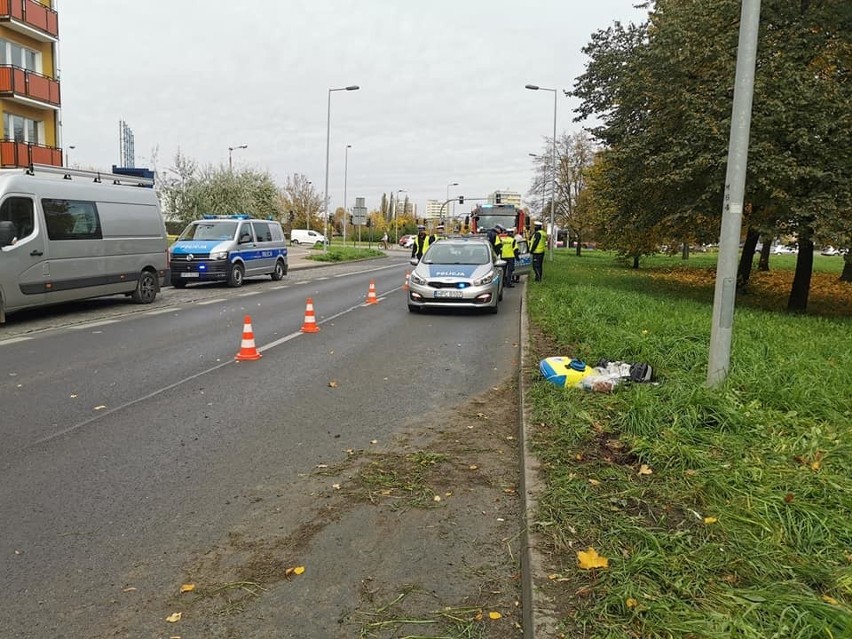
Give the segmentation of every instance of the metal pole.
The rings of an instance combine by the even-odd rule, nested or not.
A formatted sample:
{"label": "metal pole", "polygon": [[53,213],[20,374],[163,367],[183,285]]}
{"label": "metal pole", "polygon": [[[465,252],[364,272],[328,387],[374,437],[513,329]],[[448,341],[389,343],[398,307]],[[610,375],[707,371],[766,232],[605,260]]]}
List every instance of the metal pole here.
{"label": "metal pole", "polygon": [[328,185],[329,163],[330,141],[330,113],[331,95],[332,89],[328,89],[327,121],[327,129],[325,173],[324,206],[325,215],[324,226],[324,234],[326,241],[324,244],[324,251],[327,251],[330,243],[328,235],[328,219],[329,215],[328,208]]}
{"label": "metal pole", "polygon": [[736,289],[737,258],[741,228],[751,117],[760,12],[760,0],[743,0],[742,5],[735,84],[720,238],[714,298],[707,381],[708,386],[717,387],[725,381],[729,368]]}
{"label": "metal pole", "polygon": [[232,154],[233,148],[229,147],[229,173],[232,173]]}
{"label": "metal pole", "polygon": [[351,145],[347,145],[345,151],[345,160],[344,183],[344,208],[343,231],[343,244],[346,244],[347,211],[347,193],[348,171],[348,151]]}
{"label": "metal pole", "polygon": [[552,194],[550,217],[550,260],[553,261],[554,257],[554,246],[556,242],[554,225],[555,219],[556,177],[556,138],[557,116],[557,90],[553,88],[554,98],[553,137],[552,142],[552,159],[551,163],[552,167]]}

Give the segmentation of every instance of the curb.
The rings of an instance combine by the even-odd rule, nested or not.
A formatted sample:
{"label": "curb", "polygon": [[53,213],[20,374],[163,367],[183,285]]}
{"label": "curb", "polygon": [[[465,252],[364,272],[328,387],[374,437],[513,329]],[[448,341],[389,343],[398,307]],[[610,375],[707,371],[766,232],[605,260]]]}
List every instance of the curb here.
{"label": "curb", "polygon": [[523,605],[523,634],[525,638],[534,639],[540,632],[542,637],[557,637],[559,620],[547,597],[537,589],[533,581],[536,576],[545,575],[545,554],[540,550],[542,546],[541,539],[534,531],[541,484],[538,479],[539,462],[530,449],[531,431],[531,410],[526,401],[526,370],[530,359],[529,326],[526,298],[527,286],[525,285],[521,301],[521,314],[520,335],[521,353],[518,377],[519,401],[519,432],[521,448],[521,481],[523,517],[522,525],[521,550],[522,597]]}

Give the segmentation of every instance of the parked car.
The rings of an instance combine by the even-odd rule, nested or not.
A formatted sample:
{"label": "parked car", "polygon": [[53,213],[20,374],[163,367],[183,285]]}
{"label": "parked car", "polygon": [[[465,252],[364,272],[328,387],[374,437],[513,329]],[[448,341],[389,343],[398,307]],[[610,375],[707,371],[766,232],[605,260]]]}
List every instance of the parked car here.
{"label": "parked car", "polygon": [[783,245],[776,245],[772,251],[774,255],[791,254],[797,254],[798,251],[797,248]]}
{"label": "parked car", "polygon": [[404,235],[400,237],[398,244],[404,248],[410,248],[413,246],[416,236],[414,235]]}
{"label": "parked car", "polygon": [[828,256],[833,256],[842,255],[846,253],[845,249],[837,249],[831,246],[824,247],[821,252],[821,255]]}
{"label": "parked car", "polygon": [[306,244],[312,246],[319,244],[324,244],[328,243],[327,238],[322,234],[316,231],[308,229],[292,229],[290,236],[290,243],[297,245]]}
{"label": "parked car", "polygon": [[497,313],[503,294],[504,281],[503,274],[506,262],[498,257],[486,239],[482,237],[444,238],[429,247],[419,262],[415,258],[410,261],[415,267],[409,278],[408,307],[410,312],[418,312],[425,308],[455,308],[484,309],[491,313]]}

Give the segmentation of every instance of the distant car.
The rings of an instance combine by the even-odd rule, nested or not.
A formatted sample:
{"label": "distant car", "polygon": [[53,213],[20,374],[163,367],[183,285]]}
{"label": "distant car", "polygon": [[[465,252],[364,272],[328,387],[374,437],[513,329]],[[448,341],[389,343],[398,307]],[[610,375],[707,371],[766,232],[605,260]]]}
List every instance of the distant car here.
{"label": "distant car", "polygon": [[412,312],[418,312],[425,308],[455,308],[484,309],[491,313],[497,313],[504,288],[503,274],[506,262],[498,257],[490,244],[483,237],[444,238],[429,247],[421,260],[412,259],[411,263],[416,266],[409,276],[408,309]]}
{"label": "distant car", "polygon": [[772,251],[774,255],[791,254],[795,254],[799,251],[795,248],[783,245],[776,245]]}
{"label": "distant car", "polygon": [[413,245],[416,238],[416,235],[402,235],[399,240],[399,245],[405,248],[411,248]]}
{"label": "distant car", "polygon": [[845,251],[837,249],[831,246],[824,247],[821,252],[821,255],[829,256],[843,255]]}

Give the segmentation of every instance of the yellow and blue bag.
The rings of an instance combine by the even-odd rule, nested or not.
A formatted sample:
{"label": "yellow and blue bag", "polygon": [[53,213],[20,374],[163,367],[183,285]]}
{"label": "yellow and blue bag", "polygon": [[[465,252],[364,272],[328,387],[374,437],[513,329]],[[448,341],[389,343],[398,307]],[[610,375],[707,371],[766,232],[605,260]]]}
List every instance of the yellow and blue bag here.
{"label": "yellow and blue bag", "polygon": [[541,373],[547,381],[561,387],[577,387],[581,386],[582,380],[588,376],[596,374],[595,369],[587,365],[583,361],[567,357],[556,356],[546,358],[540,362],[539,367]]}

